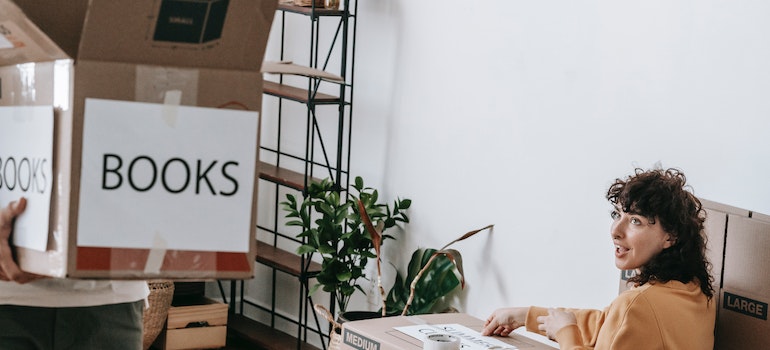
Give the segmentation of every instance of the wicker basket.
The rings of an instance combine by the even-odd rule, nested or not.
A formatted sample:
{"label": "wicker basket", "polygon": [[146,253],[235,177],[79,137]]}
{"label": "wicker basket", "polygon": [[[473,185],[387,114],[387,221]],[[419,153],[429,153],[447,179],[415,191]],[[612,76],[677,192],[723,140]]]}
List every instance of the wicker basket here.
{"label": "wicker basket", "polygon": [[330,350],[339,350],[341,346],[342,341],[341,330],[341,324],[336,321],[329,310],[324,307],[324,306],[319,304],[315,304],[314,307],[317,313],[324,317],[331,324],[332,328],[329,335],[330,339],[327,349]]}
{"label": "wicker basket", "polygon": [[147,282],[150,290],[148,298],[149,307],[144,310],[143,319],[143,350],[149,349],[165,325],[174,292],[174,282],[166,280],[155,280]]}

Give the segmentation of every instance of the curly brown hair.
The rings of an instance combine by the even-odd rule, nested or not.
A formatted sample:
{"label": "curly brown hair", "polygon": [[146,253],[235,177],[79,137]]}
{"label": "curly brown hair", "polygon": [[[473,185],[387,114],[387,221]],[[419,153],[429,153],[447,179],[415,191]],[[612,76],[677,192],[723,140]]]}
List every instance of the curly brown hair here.
{"label": "curly brown hair", "polygon": [[697,280],[703,293],[710,299],[713,297],[714,291],[712,286],[714,279],[710,272],[711,265],[706,256],[706,247],[707,239],[704,232],[705,211],[699,199],[694,196],[684,174],[678,168],[645,170],[637,168],[634,175],[629,176],[625,179],[618,179],[609,187],[606,197],[608,201],[625,212],[647,217],[653,223],[659,219],[662,229],[673,236],[675,244],[664,250],[639,269],[640,273],[628,280],[638,286],[653,281],[667,282],[673,280],[685,283]]}

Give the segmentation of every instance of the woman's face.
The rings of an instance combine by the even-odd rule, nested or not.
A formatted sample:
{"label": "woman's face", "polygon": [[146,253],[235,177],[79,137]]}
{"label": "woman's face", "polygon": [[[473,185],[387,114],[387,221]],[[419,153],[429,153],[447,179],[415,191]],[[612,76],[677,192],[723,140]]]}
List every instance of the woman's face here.
{"label": "woman's face", "polygon": [[663,250],[673,245],[672,236],[663,230],[658,219],[654,223],[650,223],[650,219],[641,215],[634,214],[623,212],[620,207],[615,207],[611,214],[613,221],[611,227],[611,235],[615,249],[615,263],[616,267],[622,270],[632,270],[637,269],[644,265]]}

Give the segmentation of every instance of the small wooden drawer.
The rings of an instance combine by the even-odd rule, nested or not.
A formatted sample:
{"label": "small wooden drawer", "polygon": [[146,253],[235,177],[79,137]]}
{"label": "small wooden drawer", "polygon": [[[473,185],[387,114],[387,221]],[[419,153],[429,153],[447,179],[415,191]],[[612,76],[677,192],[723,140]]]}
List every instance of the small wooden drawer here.
{"label": "small wooden drawer", "polygon": [[154,343],[154,347],[161,350],[206,349],[220,348],[225,346],[226,342],[228,309],[226,304],[203,297],[179,301],[175,299],[170,307],[166,326]]}

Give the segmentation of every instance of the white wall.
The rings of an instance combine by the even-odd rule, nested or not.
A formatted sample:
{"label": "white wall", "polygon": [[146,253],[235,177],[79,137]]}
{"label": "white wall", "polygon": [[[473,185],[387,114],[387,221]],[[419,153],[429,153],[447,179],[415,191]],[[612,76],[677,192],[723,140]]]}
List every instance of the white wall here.
{"label": "white wall", "polygon": [[[359,0],[351,172],[377,188],[388,203],[397,196],[412,198],[411,221],[400,240],[386,242],[386,259],[403,269],[414,247],[439,247],[470,230],[495,223],[494,229],[453,246],[463,253],[467,285],[454,304],[461,310],[482,318],[500,306],[529,305],[603,308],[617,295],[619,271],[614,267],[609,229],[609,207],[603,195],[612,180],[632,173],[634,167],[678,167],[685,171],[697,196],[770,215],[770,136],[770,39],[770,2],[754,0],[627,1],[411,0]],[[304,122],[302,107],[288,104],[285,127],[284,149],[301,151]],[[291,33],[301,45],[288,48],[287,58],[302,63],[308,57],[305,41],[307,19],[286,16]],[[259,266],[256,278],[247,285],[247,297],[268,306],[269,270]],[[296,314],[296,281],[279,274],[279,310]],[[263,143],[275,142],[274,106],[263,105]],[[272,189],[261,185],[259,220],[272,222]],[[357,296],[351,309],[378,309],[376,299]],[[278,41],[272,38],[265,59],[277,61]],[[313,300],[325,302],[322,294]]]}
{"label": "white wall", "polygon": [[770,136],[770,43],[768,39],[770,2],[739,0],[659,1],[363,0],[359,2],[352,173],[381,188],[388,199],[397,196],[412,198],[411,222],[401,243],[410,251],[416,246],[439,246],[474,228],[494,223],[494,231],[455,245],[463,253],[468,283],[460,309],[482,318],[496,308],[507,305],[605,307],[616,295],[619,272],[614,268],[605,190],[614,178],[630,174],[635,166],[647,168],[657,163],[683,169],[699,197],[770,214]]}

